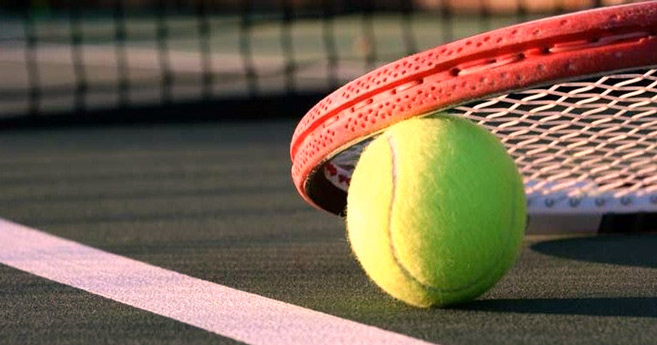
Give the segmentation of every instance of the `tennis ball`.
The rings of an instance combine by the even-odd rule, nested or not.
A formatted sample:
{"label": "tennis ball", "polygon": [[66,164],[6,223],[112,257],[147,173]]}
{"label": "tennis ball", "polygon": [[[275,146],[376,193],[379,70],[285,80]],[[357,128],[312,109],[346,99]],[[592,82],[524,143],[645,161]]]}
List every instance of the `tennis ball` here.
{"label": "tennis ball", "polygon": [[363,152],[352,176],[347,199],[347,231],[352,250],[371,279],[392,296],[409,304],[420,307],[443,306],[469,301],[486,292],[512,267],[520,251],[526,220],[526,205],[522,179],[513,161],[501,143],[493,134],[466,119],[441,114],[417,119],[410,119],[394,125],[370,143]]}

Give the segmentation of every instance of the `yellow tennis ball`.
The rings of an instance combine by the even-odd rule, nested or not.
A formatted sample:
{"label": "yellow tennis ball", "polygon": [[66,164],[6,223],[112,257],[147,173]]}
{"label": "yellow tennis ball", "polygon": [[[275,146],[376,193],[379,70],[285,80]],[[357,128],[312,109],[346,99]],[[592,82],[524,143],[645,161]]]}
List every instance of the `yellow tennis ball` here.
{"label": "yellow tennis ball", "polygon": [[348,235],[353,251],[370,278],[392,296],[409,304],[420,307],[443,306],[469,301],[486,292],[513,266],[520,250],[526,222],[526,205],[522,179],[513,161],[499,140],[485,129],[465,119],[444,115],[405,120],[391,127],[368,145],[362,154],[352,177],[348,193],[347,218]]}

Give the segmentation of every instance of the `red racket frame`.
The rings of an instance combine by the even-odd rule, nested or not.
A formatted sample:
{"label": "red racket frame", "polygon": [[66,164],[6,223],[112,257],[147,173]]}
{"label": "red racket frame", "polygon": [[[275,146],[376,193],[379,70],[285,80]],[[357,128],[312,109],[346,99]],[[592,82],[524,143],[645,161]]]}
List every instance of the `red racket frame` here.
{"label": "red racket frame", "polygon": [[377,133],[399,121],[485,97],[560,81],[646,66],[657,65],[657,1],[646,2],[591,10],[530,22],[493,31],[431,49],[399,60],[374,70],[338,89],[313,107],[298,124],[291,141],[292,177],[301,196],[313,206],[341,215],[346,204],[346,193],[329,183],[320,172],[324,162],[351,145]]}

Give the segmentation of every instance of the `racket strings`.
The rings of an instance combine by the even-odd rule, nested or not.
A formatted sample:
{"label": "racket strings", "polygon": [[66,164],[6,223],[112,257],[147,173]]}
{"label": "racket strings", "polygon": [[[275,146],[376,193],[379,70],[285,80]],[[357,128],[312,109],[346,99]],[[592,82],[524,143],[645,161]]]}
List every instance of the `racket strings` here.
{"label": "racket strings", "polygon": [[[649,68],[611,74],[583,80],[571,81],[511,93],[472,102],[449,110],[451,114],[464,116],[487,128],[499,137],[515,161],[523,176],[531,212],[550,210],[562,211],[588,209],[593,212],[602,208],[633,211],[657,208],[657,69]],[[345,191],[360,154],[372,137],[352,146],[334,157],[324,166],[325,176],[333,185]]]}
{"label": "racket strings", "polygon": [[525,178],[526,189],[529,195],[563,193],[570,198],[602,197],[606,195],[618,199],[646,196],[657,192],[657,69],[624,72],[581,81],[561,83],[544,88],[536,88],[504,95],[454,108],[451,112],[469,118],[492,131],[501,139],[514,159]]}

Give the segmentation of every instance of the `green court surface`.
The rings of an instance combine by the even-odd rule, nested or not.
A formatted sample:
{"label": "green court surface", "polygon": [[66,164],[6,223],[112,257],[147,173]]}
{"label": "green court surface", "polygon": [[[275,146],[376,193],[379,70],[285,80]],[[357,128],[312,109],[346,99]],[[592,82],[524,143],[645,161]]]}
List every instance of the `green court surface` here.
{"label": "green court surface", "polygon": [[[474,302],[447,309],[416,309],[391,299],[368,280],[350,251],[341,219],[306,206],[291,183],[288,147],[295,123],[285,120],[253,123],[239,122],[98,127],[20,129],[0,134],[0,217],[100,249],[202,279],[439,344],[654,344],[657,337],[657,234],[589,236],[573,234],[529,235],[517,266],[491,291]],[[4,266],[0,266],[0,344],[201,344],[232,343],[236,341]]]}

